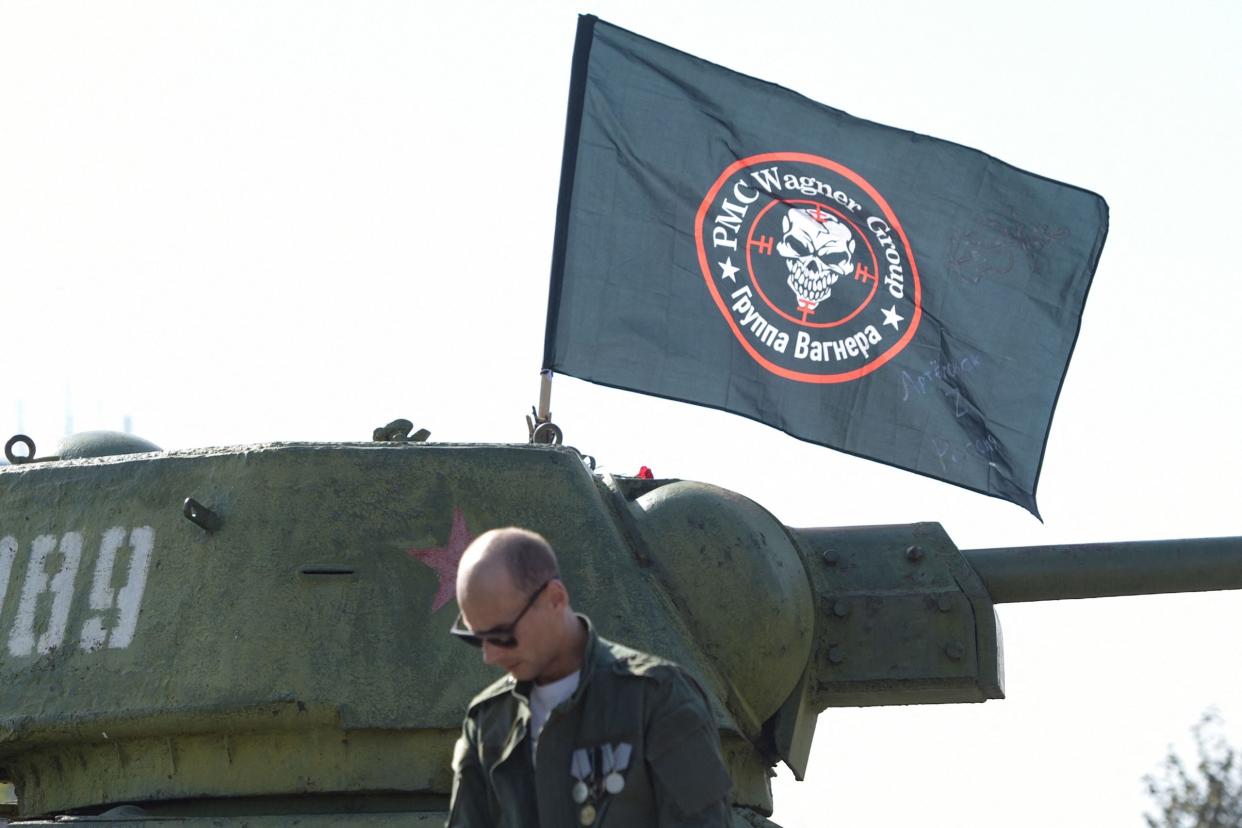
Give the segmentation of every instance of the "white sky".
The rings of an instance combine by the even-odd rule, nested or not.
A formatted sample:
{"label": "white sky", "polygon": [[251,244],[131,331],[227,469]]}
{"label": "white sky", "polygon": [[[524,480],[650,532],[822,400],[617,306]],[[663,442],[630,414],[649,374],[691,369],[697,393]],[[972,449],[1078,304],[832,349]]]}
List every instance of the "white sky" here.
{"label": "white sky", "polygon": [[[552,407],[570,442],[620,473],[648,464],[660,475],[710,481],[751,496],[792,526],[941,521],[960,547],[1242,534],[1237,467],[1242,455],[1242,396],[1235,329],[1242,287],[1233,250],[1238,221],[1242,6],[1234,0],[1180,2],[692,3],[655,2],[527,3],[166,2],[48,3],[0,1],[0,432],[26,431],[50,454],[72,409],[75,429],[120,428],[129,414],[136,432],[168,448],[280,440],[361,440],[386,420],[405,415],[444,441],[525,441],[523,415],[535,401],[575,16],[581,10],[860,116],[971,145],[1024,168],[1101,192],[1112,206],[1111,229],[1048,445],[1039,494],[1044,526],[1015,506],[797,441],[741,418],[557,378]],[[776,780],[776,820],[788,828],[875,826],[1138,826],[1147,803],[1140,780],[1211,704],[1222,709],[1235,743],[1242,743],[1242,663],[1237,642],[1242,593],[1001,606],[1009,699],[982,705],[826,711],[820,718],[807,781]]]}

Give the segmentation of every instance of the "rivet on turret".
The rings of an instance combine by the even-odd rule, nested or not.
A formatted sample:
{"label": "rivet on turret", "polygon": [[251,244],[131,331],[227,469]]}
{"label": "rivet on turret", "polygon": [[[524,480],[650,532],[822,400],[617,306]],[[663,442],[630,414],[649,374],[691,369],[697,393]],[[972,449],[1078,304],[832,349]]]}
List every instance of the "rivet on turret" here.
{"label": "rivet on turret", "polygon": [[944,648],[945,654],[952,660],[959,660],[965,655],[965,648],[959,641],[949,641]]}
{"label": "rivet on turret", "polygon": [[840,618],[846,617],[849,613],[849,604],[844,600],[837,600],[833,605],[832,610],[834,615]]}
{"label": "rivet on turret", "polygon": [[936,605],[940,612],[948,612],[953,608],[953,603],[949,596],[945,595],[939,595],[936,599]]}
{"label": "rivet on turret", "polygon": [[822,554],[822,561],[828,566],[835,566],[840,562],[839,554],[833,549],[825,549]]}
{"label": "rivet on turret", "polygon": [[909,561],[917,563],[924,557],[925,553],[921,546],[913,545],[906,549],[906,556]]}
{"label": "rivet on turret", "polygon": [[834,645],[829,648],[827,655],[831,664],[839,664],[845,660],[845,654],[843,648],[837,645]]}

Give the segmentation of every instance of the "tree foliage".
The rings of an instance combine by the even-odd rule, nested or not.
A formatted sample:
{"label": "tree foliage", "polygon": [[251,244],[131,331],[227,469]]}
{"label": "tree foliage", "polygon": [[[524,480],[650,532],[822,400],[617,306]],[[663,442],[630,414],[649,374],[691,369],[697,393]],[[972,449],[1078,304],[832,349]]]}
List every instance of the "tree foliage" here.
{"label": "tree foliage", "polygon": [[1218,711],[1208,710],[1192,730],[1198,753],[1198,763],[1190,768],[1171,748],[1158,773],[1144,777],[1144,782],[1156,806],[1156,812],[1143,815],[1149,828],[1242,828],[1242,754],[1227,742],[1223,734],[1223,723]]}

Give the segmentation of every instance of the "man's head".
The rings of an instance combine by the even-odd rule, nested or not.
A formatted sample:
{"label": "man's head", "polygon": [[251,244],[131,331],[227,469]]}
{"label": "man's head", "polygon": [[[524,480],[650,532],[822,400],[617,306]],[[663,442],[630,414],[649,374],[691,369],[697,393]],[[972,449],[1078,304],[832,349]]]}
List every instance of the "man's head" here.
{"label": "man's head", "polygon": [[578,622],[570,607],[568,591],[560,580],[556,557],[551,547],[541,535],[524,529],[512,527],[488,531],[474,540],[463,554],[458,569],[456,590],[463,623],[481,638],[485,663],[498,665],[519,681],[541,679],[567,657],[566,648],[573,646]]}

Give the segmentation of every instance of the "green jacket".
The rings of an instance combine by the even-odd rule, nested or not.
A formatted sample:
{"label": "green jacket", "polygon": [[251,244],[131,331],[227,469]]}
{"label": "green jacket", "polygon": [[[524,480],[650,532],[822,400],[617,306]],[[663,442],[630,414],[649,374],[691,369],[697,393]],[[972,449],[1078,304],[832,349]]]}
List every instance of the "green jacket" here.
{"label": "green jacket", "polygon": [[[579,686],[568,700],[553,710],[539,738],[537,763],[532,761],[528,732],[530,685],[505,676],[471,700],[453,758],[454,779],[448,828],[565,828],[592,825],[610,828],[722,828],[730,823],[729,793],[731,781],[721,757],[718,731],[702,691],[676,664],[599,638],[584,617],[589,632]],[[631,745],[622,791],[614,795],[600,789],[590,811],[573,799],[576,780],[570,767],[576,750],[618,746]]]}

